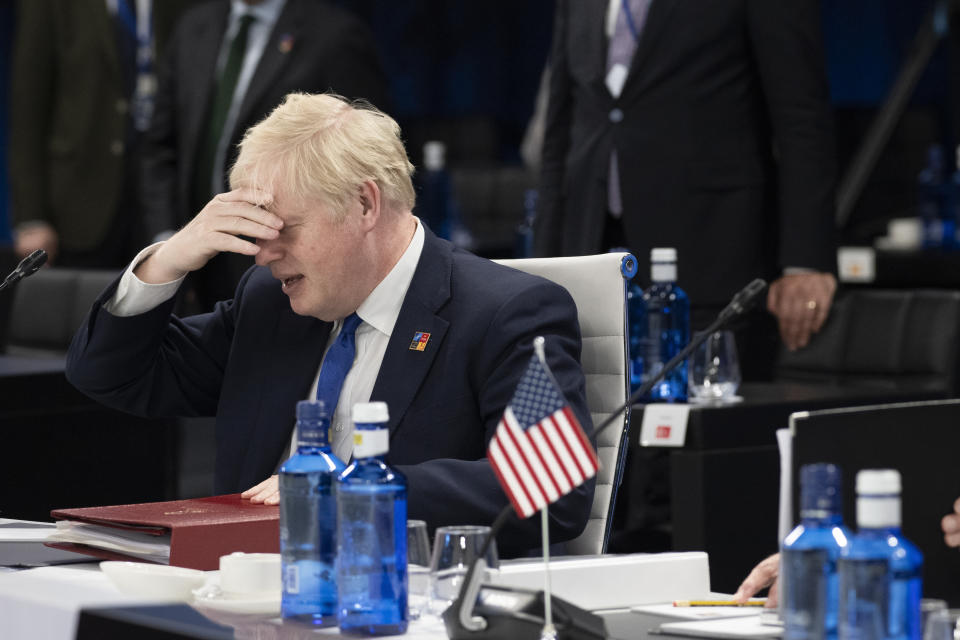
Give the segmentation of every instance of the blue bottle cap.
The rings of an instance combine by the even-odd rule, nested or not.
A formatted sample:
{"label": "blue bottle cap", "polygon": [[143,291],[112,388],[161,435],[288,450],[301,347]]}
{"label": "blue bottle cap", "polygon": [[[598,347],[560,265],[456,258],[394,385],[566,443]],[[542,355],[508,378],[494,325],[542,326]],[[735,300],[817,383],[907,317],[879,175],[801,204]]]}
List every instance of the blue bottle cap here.
{"label": "blue bottle cap", "polygon": [[824,463],[804,465],[801,469],[801,517],[822,517],[842,512],[842,476],[840,468],[834,464]]}

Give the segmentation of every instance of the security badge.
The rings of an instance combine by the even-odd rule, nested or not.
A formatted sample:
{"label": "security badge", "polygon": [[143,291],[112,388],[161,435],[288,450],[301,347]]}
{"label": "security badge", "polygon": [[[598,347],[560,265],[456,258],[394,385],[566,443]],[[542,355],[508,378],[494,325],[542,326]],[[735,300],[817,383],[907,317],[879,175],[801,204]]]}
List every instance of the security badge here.
{"label": "security badge", "polygon": [[409,347],[410,350],[421,351],[421,352],[425,350],[431,334],[424,332],[416,332],[413,337],[413,339]]}

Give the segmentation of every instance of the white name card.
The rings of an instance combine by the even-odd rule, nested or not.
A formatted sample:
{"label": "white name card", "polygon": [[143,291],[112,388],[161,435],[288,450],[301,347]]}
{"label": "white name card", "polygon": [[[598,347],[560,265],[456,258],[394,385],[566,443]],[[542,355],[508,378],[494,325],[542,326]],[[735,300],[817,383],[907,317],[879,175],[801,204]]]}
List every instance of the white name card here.
{"label": "white name card", "polygon": [[839,247],[838,252],[838,271],[840,280],[844,282],[855,282],[866,283],[873,282],[876,278],[876,251],[870,247]]}
{"label": "white name card", "polygon": [[645,405],[640,434],[640,445],[647,447],[684,447],[690,405],[674,403],[653,403]]}

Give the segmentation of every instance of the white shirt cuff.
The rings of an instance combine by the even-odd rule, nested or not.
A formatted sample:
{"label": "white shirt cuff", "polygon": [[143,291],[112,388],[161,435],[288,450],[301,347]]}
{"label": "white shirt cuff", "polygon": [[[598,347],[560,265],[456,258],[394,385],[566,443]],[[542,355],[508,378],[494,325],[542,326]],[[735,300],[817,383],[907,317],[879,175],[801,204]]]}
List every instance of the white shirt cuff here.
{"label": "white shirt cuff", "polygon": [[812,273],[817,273],[817,270],[811,268],[803,267],[795,267],[789,266],[783,268],[783,275],[796,275]]}
{"label": "white shirt cuff", "polygon": [[144,313],[153,309],[170,299],[175,295],[185,276],[171,282],[159,284],[153,284],[145,283],[134,275],[133,270],[155,252],[162,242],[148,246],[142,250],[130,264],[122,276],[115,293],[109,300],[104,303],[104,309],[115,316],[128,317]]}

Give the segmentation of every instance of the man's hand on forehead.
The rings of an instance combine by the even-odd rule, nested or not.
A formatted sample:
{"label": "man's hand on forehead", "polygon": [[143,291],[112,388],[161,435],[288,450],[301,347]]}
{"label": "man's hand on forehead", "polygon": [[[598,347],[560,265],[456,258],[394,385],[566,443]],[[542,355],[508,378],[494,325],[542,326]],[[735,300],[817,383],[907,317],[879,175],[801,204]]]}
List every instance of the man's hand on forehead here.
{"label": "man's hand on forehead", "polygon": [[167,241],[135,270],[136,276],[147,283],[163,283],[178,279],[187,273],[201,268],[219,252],[231,252],[252,256],[260,252],[255,240],[271,240],[277,238],[284,224],[282,219],[267,209],[273,205],[273,194],[256,189],[240,188],[216,196],[186,225]]}

